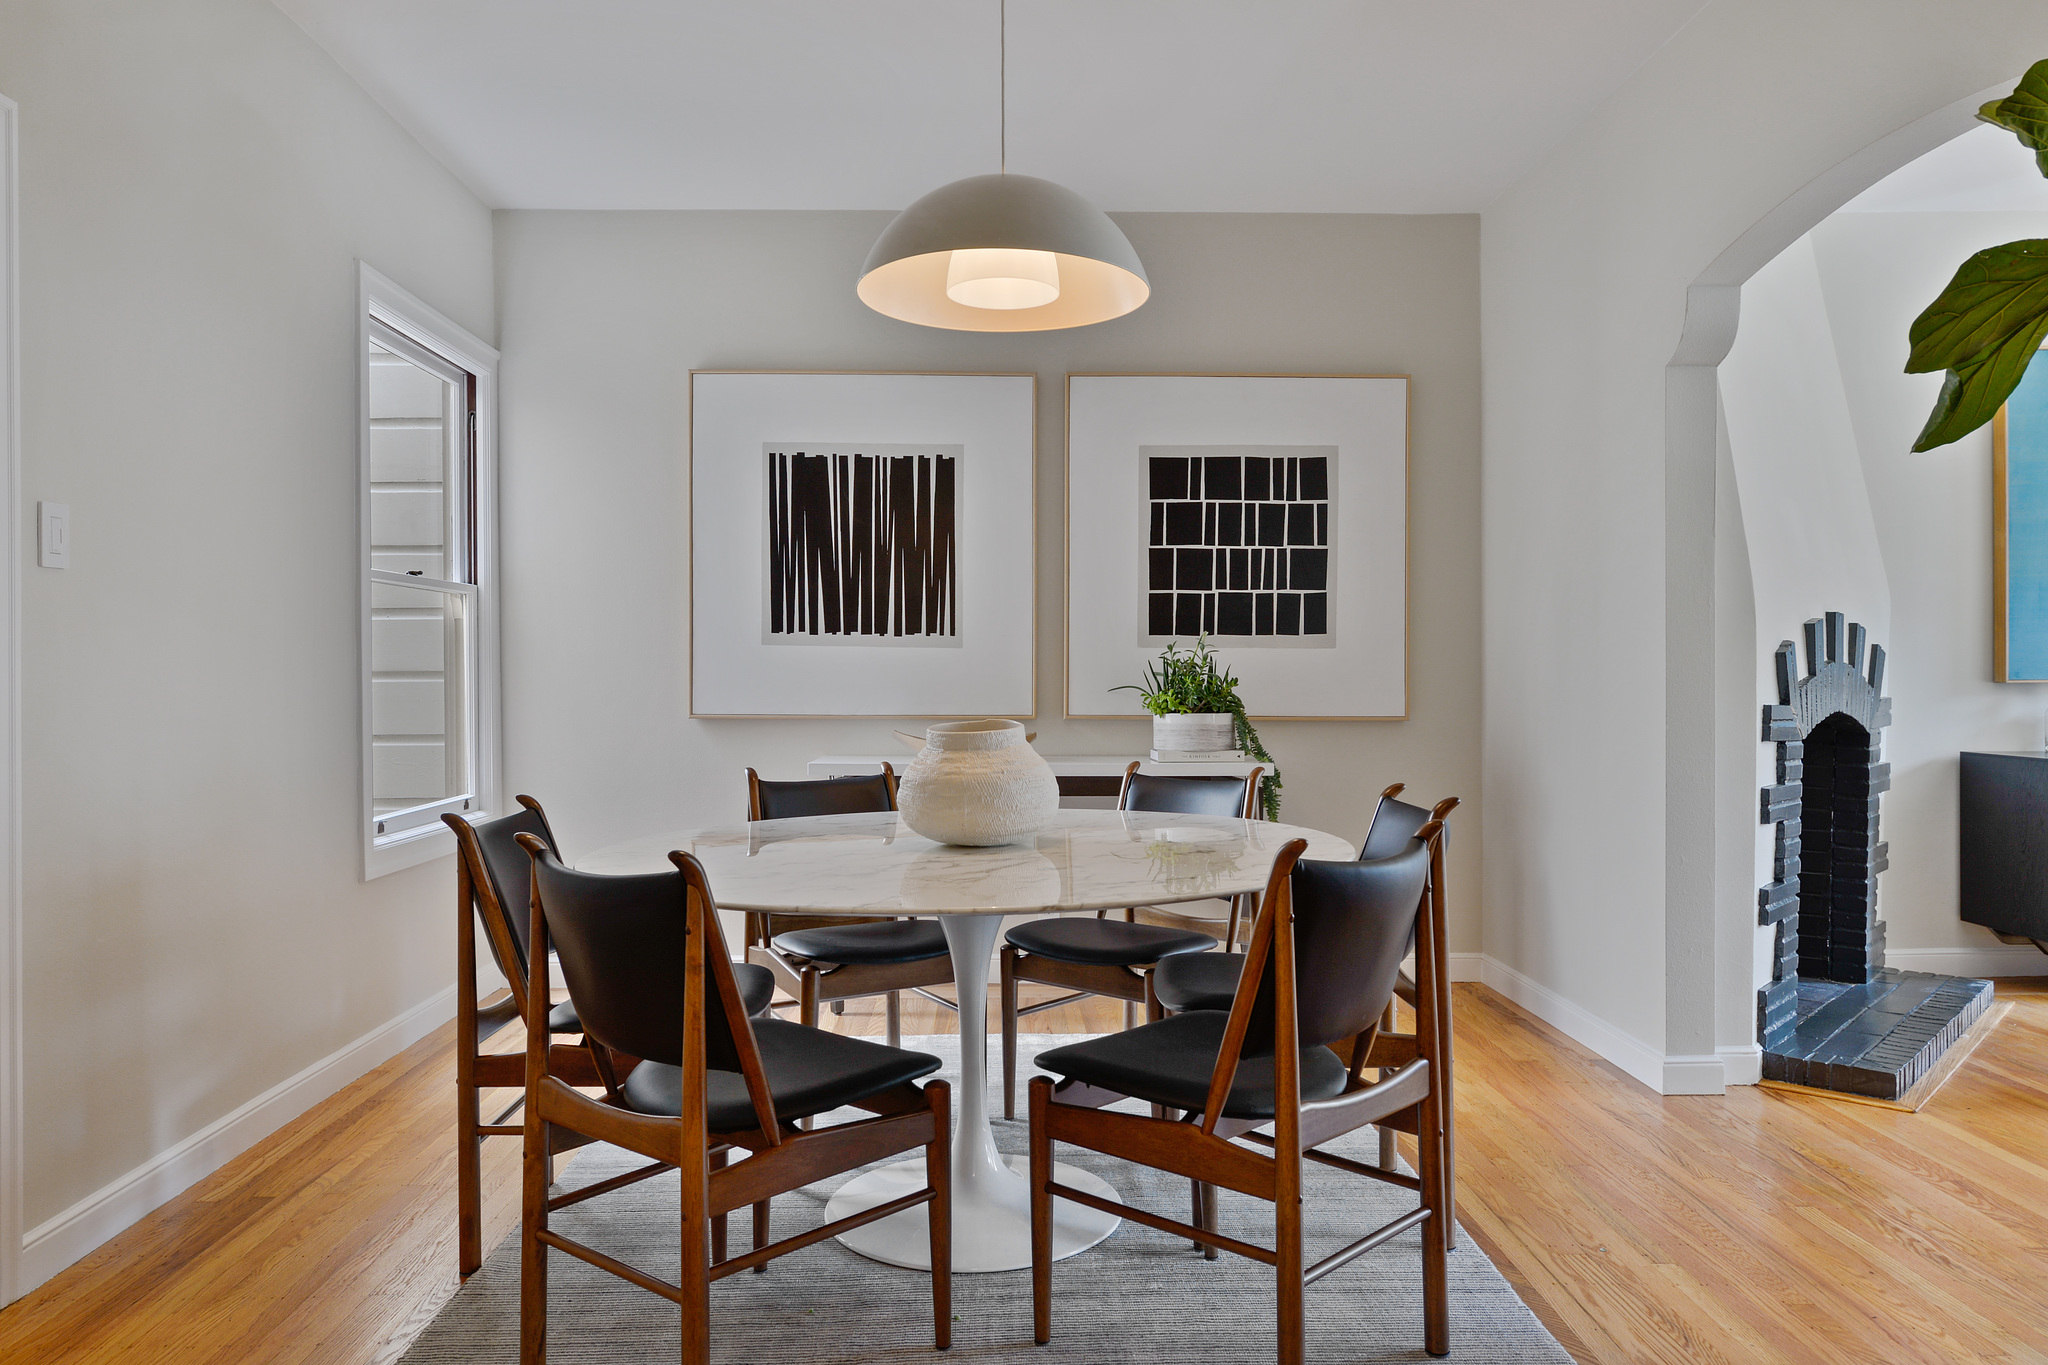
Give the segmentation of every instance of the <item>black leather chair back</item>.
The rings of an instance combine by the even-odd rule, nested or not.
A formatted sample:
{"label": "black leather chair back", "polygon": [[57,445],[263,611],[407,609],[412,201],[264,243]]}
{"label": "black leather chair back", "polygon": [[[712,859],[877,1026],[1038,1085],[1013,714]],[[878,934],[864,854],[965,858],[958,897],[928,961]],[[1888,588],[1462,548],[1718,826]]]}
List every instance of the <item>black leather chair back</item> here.
{"label": "black leather chair back", "polygon": [[1379,802],[1358,856],[1358,861],[1374,861],[1390,857],[1402,852],[1430,817],[1431,811],[1387,796]]}
{"label": "black leather chair back", "polygon": [[502,961],[496,937],[484,934],[498,970],[510,980],[525,981],[527,948],[530,940],[530,907],[531,863],[525,850],[515,841],[520,833],[533,834],[555,848],[555,840],[539,805],[522,796],[522,809],[494,820],[468,823],[479,844],[491,890],[508,921],[519,960],[515,964]]}
{"label": "black leather chair back", "polygon": [[1131,773],[1122,790],[1120,808],[1125,810],[1242,817],[1245,807],[1247,780],[1224,776],[1202,777],[1172,776]]}
{"label": "black leather chair back", "polygon": [[[534,853],[531,860],[551,941],[586,1035],[614,1051],[672,1066],[681,1066],[684,1037],[687,924],[686,882],[680,871],[619,876],[585,873],[566,867],[551,850]],[[713,1070],[739,1070],[737,1054],[717,990],[717,975],[708,973],[706,1011],[707,1066]]]}
{"label": "black leather chair back", "polygon": [[[1392,857],[1371,861],[1333,862],[1297,861],[1290,878],[1296,981],[1296,1011],[1299,1046],[1305,1050],[1355,1035],[1379,1021],[1392,997],[1399,968],[1415,930],[1430,867],[1430,847],[1411,838],[1408,848]],[[1270,1055],[1273,1049],[1275,958],[1268,956],[1242,1055]]]}
{"label": "black leather chair back", "polygon": [[802,781],[757,781],[761,820],[844,814],[893,811],[897,808],[889,782],[880,774]]}

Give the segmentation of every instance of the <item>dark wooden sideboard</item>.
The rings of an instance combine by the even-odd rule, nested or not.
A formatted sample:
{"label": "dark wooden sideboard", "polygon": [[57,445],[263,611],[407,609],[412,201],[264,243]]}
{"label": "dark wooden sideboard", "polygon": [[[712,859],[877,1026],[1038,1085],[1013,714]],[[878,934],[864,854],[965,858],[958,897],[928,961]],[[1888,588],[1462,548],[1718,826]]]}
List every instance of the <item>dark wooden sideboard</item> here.
{"label": "dark wooden sideboard", "polygon": [[1960,755],[1960,918],[2006,934],[2048,940],[2048,752],[1965,752]]}

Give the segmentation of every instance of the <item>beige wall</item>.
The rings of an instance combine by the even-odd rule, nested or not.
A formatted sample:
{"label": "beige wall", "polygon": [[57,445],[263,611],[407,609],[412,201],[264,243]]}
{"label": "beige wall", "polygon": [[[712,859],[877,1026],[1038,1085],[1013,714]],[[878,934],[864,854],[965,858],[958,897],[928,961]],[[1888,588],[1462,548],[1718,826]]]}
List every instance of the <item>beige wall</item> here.
{"label": "beige wall", "polygon": [[494,332],[489,214],[276,9],[260,0],[98,3],[0,3],[0,90],[21,103],[23,526],[37,498],[69,502],[75,523],[70,569],[36,569],[32,528],[23,541],[26,1219],[31,1230],[274,1086],[443,990],[452,962],[447,861],[366,884],[359,881],[355,262],[360,256],[486,338]]}
{"label": "beige wall", "polygon": [[1474,217],[1117,214],[1152,275],[1154,299],[1130,318],[1072,333],[984,336],[921,329],[872,314],[853,295],[856,270],[889,215],[872,213],[512,213],[497,215],[503,357],[506,760],[511,787],[544,801],[570,855],[609,841],[739,817],[747,764],[775,777],[802,777],[804,760],[819,753],[901,752],[889,721],[703,722],[687,717],[686,401],[691,368],[1035,371],[1039,377],[1038,746],[1044,753],[1139,752],[1150,742],[1144,721],[1062,721],[1064,374],[1070,371],[1349,372],[1413,374],[1411,720],[1391,723],[1268,722],[1261,730],[1286,775],[1285,818],[1358,837],[1384,784],[1402,779],[1422,798],[1466,797],[1452,836],[1453,948],[1478,949],[1477,231]]}

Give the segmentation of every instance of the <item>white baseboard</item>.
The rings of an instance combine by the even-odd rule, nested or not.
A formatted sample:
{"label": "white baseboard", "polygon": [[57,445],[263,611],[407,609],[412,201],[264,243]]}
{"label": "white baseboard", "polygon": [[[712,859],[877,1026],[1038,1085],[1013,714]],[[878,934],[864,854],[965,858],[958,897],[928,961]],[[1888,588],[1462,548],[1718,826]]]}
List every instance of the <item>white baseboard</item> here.
{"label": "white baseboard", "polygon": [[2032,946],[2001,945],[1988,948],[1885,949],[1886,966],[1904,970],[1974,978],[2001,976],[2048,976],[2048,955]]}
{"label": "white baseboard", "polygon": [[1662,1059],[1661,1082],[1657,1088],[1665,1095],[1721,1095],[1726,1085],[1724,1060],[1717,1050],[1715,1054],[1667,1055]]}
{"label": "white baseboard", "polygon": [[1761,1048],[1755,1044],[1717,1047],[1717,1054],[1723,1066],[1723,1086],[1755,1085],[1761,1081]]}
{"label": "white baseboard", "polygon": [[[1638,1081],[1660,1093],[1665,1093],[1666,1059],[1661,1052],[1617,1028],[1554,991],[1488,955],[1481,955],[1483,983],[1618,1067]],[[1690,1062],[1698,1059],[1673,1059]]]}
{"label": "white baseboard", "polygon": [[453,985],[256,1097],[25,1234],[16,1291],[26,1294],[278,1129],[377,1067],[455,1016]]}
{"label": "white baseboard", "polygon": [[1451,952],[1446,954],[1448,960],[1450,979],[1454,982],[1483,982],[1485,957],[1483,953],[1469,952]]}

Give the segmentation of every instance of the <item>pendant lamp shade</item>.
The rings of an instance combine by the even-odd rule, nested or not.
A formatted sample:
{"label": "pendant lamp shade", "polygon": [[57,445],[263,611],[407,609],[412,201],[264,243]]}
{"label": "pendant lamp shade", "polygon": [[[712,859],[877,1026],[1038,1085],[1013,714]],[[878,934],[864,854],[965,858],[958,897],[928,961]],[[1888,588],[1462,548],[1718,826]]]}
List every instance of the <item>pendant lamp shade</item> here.
{"label": "pendant lamp shade", "polygon": [[988,332],[1033,331],[1085,326],[1124,315],[1145,303],[1151,290],[1143,266],[1124,234],[1107,216],[1076,193],[1048,180],[1012,174],[989,174],[959,180],[925,195],[899,214],[878,239],[863,266],[856,292],[864,303],[887,316],[931,327]]}

